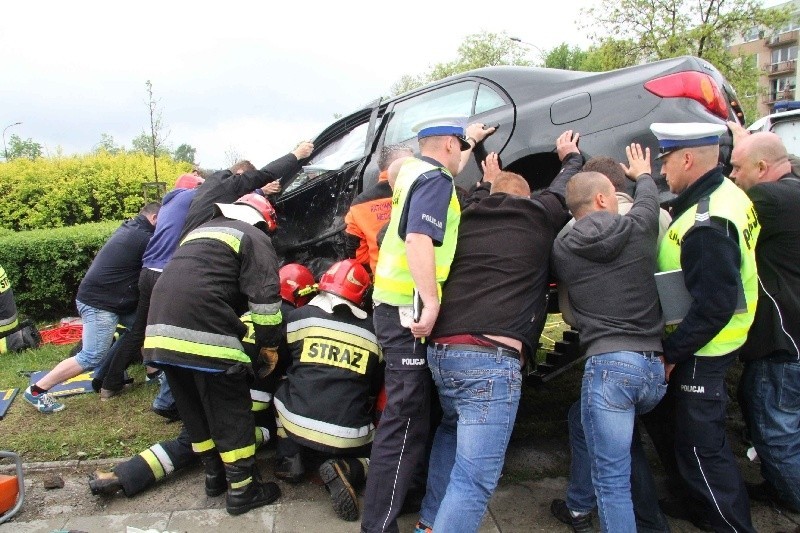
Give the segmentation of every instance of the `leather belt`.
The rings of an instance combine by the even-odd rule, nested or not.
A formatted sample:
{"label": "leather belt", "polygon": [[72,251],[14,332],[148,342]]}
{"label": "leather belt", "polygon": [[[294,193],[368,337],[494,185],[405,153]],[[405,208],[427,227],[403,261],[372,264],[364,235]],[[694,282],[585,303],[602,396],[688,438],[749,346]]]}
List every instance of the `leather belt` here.
{"label": "leather belt", "polygon": [[470,351],[503,356],[510,357],[520,361],[520,353],[516,350],[509,348],[484,346],[468,344],[450,344],[434,343],[433,346],[436,349],[463,351]]}

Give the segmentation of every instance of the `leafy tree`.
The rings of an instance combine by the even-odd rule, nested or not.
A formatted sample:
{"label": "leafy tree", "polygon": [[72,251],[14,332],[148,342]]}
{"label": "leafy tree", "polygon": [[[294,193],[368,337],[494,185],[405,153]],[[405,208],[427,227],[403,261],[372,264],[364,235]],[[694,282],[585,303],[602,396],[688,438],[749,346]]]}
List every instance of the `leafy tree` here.
{"label": "leafy tree", "polygon": [[583,70],[583,66],[587,53],[577,46],[571,47],[565,42],[564,42],[545,53],[544,66],[548,68],[552,68],[577,71]]}
{"label": "leafy tree", "polygon": [[788,22],[789,12],[785,9],[764,9],[758,0],[603,0],[600,5],[589,9],[584,27],[593,39],[612,38],[619,35],[626,35],[630,40],[629,53],[640,61],[664,59],[688,54],[704,58],[716,66],[740,94],[752,93],[756,86],[759,73],[754,63],[735,56],[727,50],[727,38],[742,34],[754,27],[777,28]]}
{"label": "leafy tree", "polygon": [[105,133],[101,133],[101,140],[95,145],[94,152],[97,153],[104,151],[111,155],[115,155],[124,152],[124,147],[116,145],[112,135]]}
{"label": "leafy tree", "polygon": [[[144,131],[131,141],[131,148],[128,153],[143,153],[152,157],[153,154],[152,149],[152,138],[150,134]],[[169,148],[164,146],[159,146],[157,149],[157,156],[167,156],[171,155]]]}
{"label": "leafy tree", "polygon": [[41,144],[35,142],[30,138],[23,140],[17,134],[12,134],[9,139],[7,146],[7,156],[8,160],[19,158],[34,160],[42,156],[42,148]]}
{"label": "leafy tree", "polygon": [[392,87],[392,94],[396,95],[434,81],[442,79],[455,74],[482,67],[504,65],[515,65],[532,66],[533,62],[525,59],[529,52],[519,42],[513,41],[504,33],[483,32],[467,36],[458,48],[457,58],[452,61],[436,64],[430,68],[429,73],[418,75],[403,75]]}
{"label": "leafy tree", "polygon": [[577,46],[571,47],[565,42],[548,51],[545,55],[544,62],[545,67],[577,71],[598,72],[631,66],[636,62],[635,56],[630,54],[632,43],[626,40],[605,39],[598,45],[594,45],[584,50]]}
{"label": "leafy tree", "polygon": [[196,149],[188,144],[180,144],[175,150],[173,154],[173,158],[175,161],[184,162],[192,164],[195,164],[195,159]]}

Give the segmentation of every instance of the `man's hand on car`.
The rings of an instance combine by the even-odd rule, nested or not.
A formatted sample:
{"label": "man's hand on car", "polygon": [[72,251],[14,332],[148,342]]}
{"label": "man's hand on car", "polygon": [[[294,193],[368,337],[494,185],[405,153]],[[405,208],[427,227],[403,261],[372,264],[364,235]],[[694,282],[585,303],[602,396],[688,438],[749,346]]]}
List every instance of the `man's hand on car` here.
{"label": "man's hand on car", "polygon": [[556,143],[557,153],[560,161],[564,161],[568,154],[575,153],[579,154],[580,152],[577,145],[579,140],[579,133],[575,132],[573,135],[573,130],[566,130],[557,138]]}
{"label": "man's hand on car", "polygon": [[727,125],[730,130],[732,134],[734,147],[741,138],[745,137],[751,133],[737,122],[733,121],[728,121]]}
{"label": "man's hand on car", "polygon": [[496,131],[496,127],[486,127],[486,125],[482,123],[474,123],[467,126],[465,133],[468,139],[472,138],[475,142],[477,144],[483,141],[487,137]]}
{"label": "man's hand on car", "polygon": [[643,153],[641,145],[637,143],[633,143],[625,148],[628,161],[628,166],[621,162],[620,165],[629,179],[637,181],[640,176],[644,174],[650,174],[652,172],[649,147],[645,148]]}
{"label": "man's hand on car", "polygon": [[280,192],[281,188],[279,180],[275,180],[267,184],[261,188],[262,192],[266,195],[276,194],[276,193]]}
{"label": "man's hand on car", "polygon": [[314,148],[314,146],[311,142],[307,141],[301,141],[297,146],[291,153],[299,160],[305,159],[310,156]]}
{"label": "man's hand on car", "polygon": [[494,181],[501,171],[499,163],[499,158],[496,152],[491,152],[481,164],[483,171],[483,183],[493,183]]}

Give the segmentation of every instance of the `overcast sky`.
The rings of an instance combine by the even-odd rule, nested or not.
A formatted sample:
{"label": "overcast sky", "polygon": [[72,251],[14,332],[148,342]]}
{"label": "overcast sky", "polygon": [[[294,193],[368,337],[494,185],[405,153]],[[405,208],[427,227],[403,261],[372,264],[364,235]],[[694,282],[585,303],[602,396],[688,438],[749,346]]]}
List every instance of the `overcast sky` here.
{"label": "overcast sky", "polygon": [[[196,161],[206,169],[226,166],[226,151],[234,151],[260,165],[292,149],[298,140],[313,137],[333,120],[334,113],[346,114],[385,94],[403,74],[420,74],[436,63],[453,59],[464,36],[482,31],[503,32],[546,50],[565,41],[583,46],[589,43],[575,23],[583,10],[600,0],[541,2],[513,0],[482,2],[445,0],[248,2],[240,0],[209,2],[166,0],[123,3],[76,0],[70,2],[34,1],[5,2],[0,17],[0,128],[21,121],[6,132],[39,142],[51,156],[60,148],[67,154],[91,151],[104,133],[112,135],[116,143],[130,147],[131,140],[149,126],[145,82],[150,79],[173,147],[186,142],[197,149]],[[538,58],[538,52],[530,46],[531,59]]]}

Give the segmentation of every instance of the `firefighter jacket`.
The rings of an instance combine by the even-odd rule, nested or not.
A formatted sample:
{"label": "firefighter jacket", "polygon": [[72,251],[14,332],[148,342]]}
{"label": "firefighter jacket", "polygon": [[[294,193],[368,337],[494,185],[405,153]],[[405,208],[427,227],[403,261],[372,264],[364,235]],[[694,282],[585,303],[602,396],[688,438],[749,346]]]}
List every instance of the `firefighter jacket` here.
{"label": "firefighter jacket", "polygon": [[289,436],[300,444],[325,453],[352,452],[371,444],[375,429],[371,417],[372,402],[380,388],[383,374],[381,366],[382,356],[375,336],[371,318],[357,319],[346,305],[335,305],[332,314],[320,308],[313,299],[308,305],[293,311],[287,320],[287,339],[293,358],[285,379],[276,391],[274,402],[279,421]]}
{"label": "firefighter jacket", "polygon": [[0,338],[4,338],[18,327],[18,317],[17,310],[13,293],[9,279],[4,269],[0,265]]}
{"label": "firefighter jacket", "polygon": [[250,309],[257,346],[278,347],[281,335],[281,317],[277,258],[269,238],[262,230],[243,222],[220,216],[190,232],[181,243],[154,287],[143,351],[145,360],[156,364],[181,366],[203,371],[224,371],[234,364],[250,365],[251,361],[240,340],[247,334],[247,327],[239,317]]}

